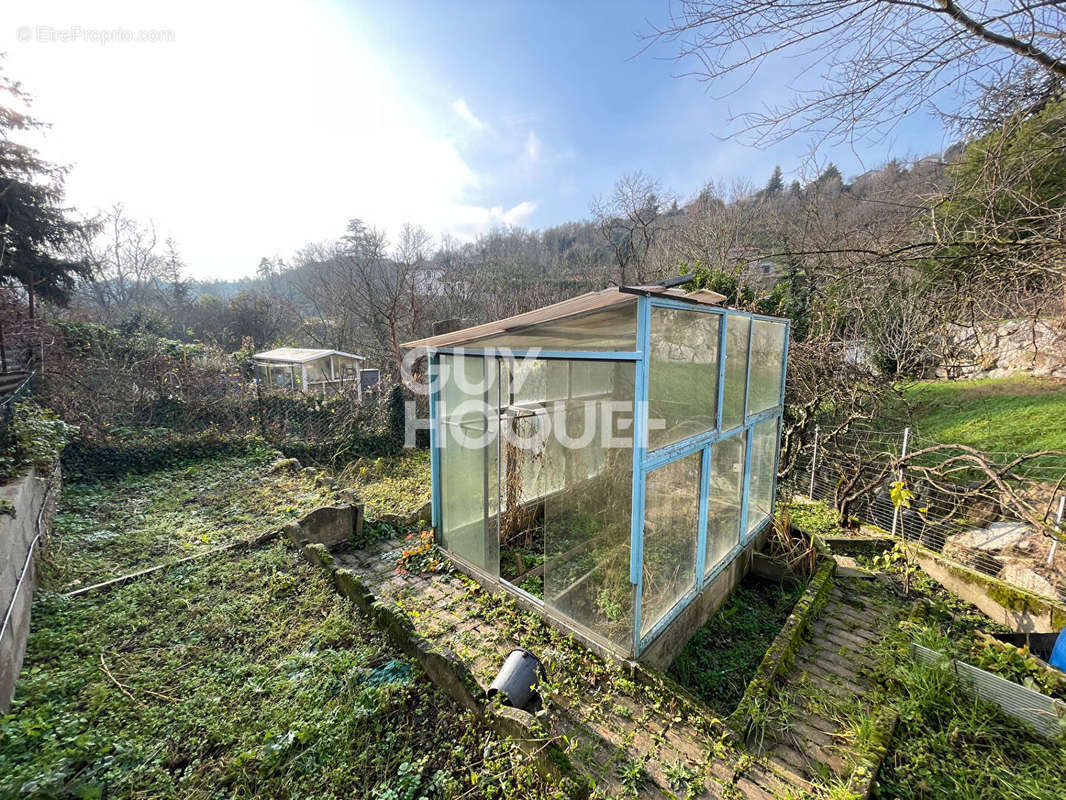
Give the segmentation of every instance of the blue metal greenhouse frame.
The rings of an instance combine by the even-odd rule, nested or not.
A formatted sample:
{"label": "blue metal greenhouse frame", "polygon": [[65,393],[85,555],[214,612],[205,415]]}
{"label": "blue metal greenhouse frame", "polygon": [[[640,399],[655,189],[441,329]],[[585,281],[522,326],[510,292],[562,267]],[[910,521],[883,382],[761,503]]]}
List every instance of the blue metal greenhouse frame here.
{"label": "blue metal greenhouse frame", "polygon": [[[638,657],[695,598],[768,526],[772,518],[777,488],[777,471],[780,454],[790,320],[734,310],[719,306],[705,305],[659,296],[636,295],[637,331],[635,351],[564,350],[511,350],[512,357],[523,358],[632,362],[635,367],[630,567],[630,581],[634,588],[632,657]],[[718,348],[718,372],[715,428],[649,452],[647,441],[651,319],[654,308],[685,310],[720,316]],[[646,482],[650,472],[692,454],[701,453],[698,535],[694,586],[642,636],[641,608],[643,571]],[[743,487],[737,543],[713,571],[704,575],[708,524],[708,497],[711,479],[711,449],[714,444],[739,436],[745,437]],[[748,415],[751,382],[753,319],[785,325],[778,404],[770,408]],[[437,384],[441,355],[496,356],[496,350],[478,348],[474,346],[428,348],[430,387],[430,436],[432,487],[432,521],[439,533],[442,517],[440,388]],[[770,513],[750,531],[748,524],[754,428],[766,420],[777,420],[777,443],[775,449]],[[722,431],[723,406],[725,393],[726,337],[730,319],[749,319],[742,423],[728,430]],[[498,582],[512,592],[540,605],[542,601],[501,578]]]}

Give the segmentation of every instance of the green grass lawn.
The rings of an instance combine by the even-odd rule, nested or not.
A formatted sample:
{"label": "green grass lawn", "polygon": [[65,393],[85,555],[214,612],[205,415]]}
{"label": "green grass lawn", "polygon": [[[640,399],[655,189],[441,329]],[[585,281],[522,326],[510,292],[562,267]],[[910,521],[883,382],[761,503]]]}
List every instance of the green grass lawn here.
{"label": "green grass lawn", "polygon": [[313,499],[312,476],[264,474],[264,459],[226,458],[105,484],[71,484],[61,497],[60,512],[68,518],[53,537],[48,582],[36,596],[26,658],[11,714],[0,718],[0,798],[369,798],[373,800],[415,800],[419,798],[550,797],[554,793],[533,775],[529,762],[439,691],[388,644],[387,639],[340,598],[320,570],[308,566],[283,539],[252,550],[235,551],[174,567],[107,592],[66,600],[59,592],[73,575],[93,575],[107,564],[105,549],[89,558],[81,554],[82,530],[109,530],[112,543],[129,536],[145,546],[160,541],[160,555],[172,555],[167,538],[187,539],[190,530],[229,536],[268,529]]}
{"label": "green grass lawn", "polygon": [[905,398],[912,406],[912,425],[922,437],[945,443],[969,445],[983,451],[1004,452],[1033,452],[1046,449],[1066,450],[1066,381],[1019,376],[1009,378],[922,382],[906,388]]}

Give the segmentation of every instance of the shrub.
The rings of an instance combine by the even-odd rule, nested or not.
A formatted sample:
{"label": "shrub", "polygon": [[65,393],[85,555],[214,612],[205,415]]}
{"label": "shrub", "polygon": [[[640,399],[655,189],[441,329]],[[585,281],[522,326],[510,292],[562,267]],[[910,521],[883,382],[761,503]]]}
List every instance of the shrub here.
{"label": "shrub", "polygon": [[9,480],[28,467],[48,469],[60,455],[71,437],[78,429],[61,420],[55,413],[31,400],[17,403],[8,430],[9,445],[0,456],[0,480]]}

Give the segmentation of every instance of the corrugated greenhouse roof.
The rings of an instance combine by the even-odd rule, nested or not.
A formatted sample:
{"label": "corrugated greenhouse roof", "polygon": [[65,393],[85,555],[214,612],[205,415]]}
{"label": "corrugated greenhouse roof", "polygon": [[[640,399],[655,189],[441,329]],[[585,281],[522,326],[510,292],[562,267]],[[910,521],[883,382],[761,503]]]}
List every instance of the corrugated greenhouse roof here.
{"label": "corrugated greenhouse roof", "polygon": [[327,349],[289,348],[277,348],[272,350],[262,352],[253,355],[253,359],[286,363],[303,363],[334,355],[362,360],[366,358],[362,356],[337,350]]}
{"label": "corrugated greenhouse roof", "polygon": [[655,285],[645,286],[615,287],[586,293],[567,300],[503,319],[405,343],[401,346],[405,348],[432,348],[453,346],[507,333],[512,333],[546,323],[574,316],[602,310],[633,301],[634,295],[663,296],[704,305],[718,305],[726,296],[706,290],[687,293],[679,289]]}

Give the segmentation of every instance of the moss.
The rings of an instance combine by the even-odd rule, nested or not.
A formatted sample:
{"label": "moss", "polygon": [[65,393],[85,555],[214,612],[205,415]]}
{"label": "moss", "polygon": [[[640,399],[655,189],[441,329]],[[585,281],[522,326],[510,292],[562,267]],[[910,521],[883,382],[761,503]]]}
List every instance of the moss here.
{"label": "moss", "polygon": [[993,600],[1005,608],[1018,612],[1026,612],[1034,610],[1031,605],[1026,596],[1020,592],[1005,584],[998,585],[990,583],[986,585],[986,592],[989,598]]}
{"label": "moss", "polygon": [[857,753],[857,757],[849,776],[848,787],[859,799],[868,797],[881,766],[888,753],[899,718],[895,710],[887,706],[880,706],[874,714],[873,729],[863,749]]}
{"label": "moss", "polygon": [[935,560],[937,564],[946,569],[952,577],[965,583],[979,587],[987,597],[1006,609],[1016,613],[1039,614],[1049,614],[1053,625],[1057,627],[1056,620],[1066,624],[1066,611],[1057,604],[992,577],[947,560],[931,551],[923,551],[924,554]]}
{"label": "moss", "polygon": [[796,652],[803,645],[803,636],[809,623],[814,619],[826,601],[832,588],[836,562],[826,558],[816,572],[803,596],[798,600],[786,623],[766,653],[755,676],[750,683],[736,710],[729,717],[727,724],[743,736],[747,736],[753,720],[761,708],[765,708],[775,679],[791,664]]}
{"label": "moss", "polygon": [[313,543],[304,546],[300,551],[308,561],[314,565],[319,567],[331,574],[336,570],[336,563],[334,557],[324,545],[317,543]]}
{"label": "moss", "polygon": [[354,603],[364,615],[369,616],[375,598],[360,577],[350,570],[343,568],[339,568],[333,574],[334,582],[339,593]]}

